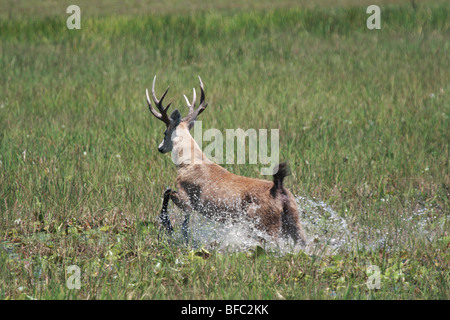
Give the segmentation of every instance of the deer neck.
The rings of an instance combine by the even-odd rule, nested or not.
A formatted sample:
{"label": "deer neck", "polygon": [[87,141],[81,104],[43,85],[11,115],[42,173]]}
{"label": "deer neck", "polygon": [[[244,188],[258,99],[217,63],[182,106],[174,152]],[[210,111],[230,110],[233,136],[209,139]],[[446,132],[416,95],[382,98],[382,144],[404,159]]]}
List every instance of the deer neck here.
{"label": "deer neck", "polygon": [[205,163],[209,164],[212,163],[203,153],[201,149],[195,140],[191,135],[189,129],[185,123],[181,123],[177,128],[174,136],[172,140],[173,141],[172,158],[178,169],[191,165],[205,164]]}

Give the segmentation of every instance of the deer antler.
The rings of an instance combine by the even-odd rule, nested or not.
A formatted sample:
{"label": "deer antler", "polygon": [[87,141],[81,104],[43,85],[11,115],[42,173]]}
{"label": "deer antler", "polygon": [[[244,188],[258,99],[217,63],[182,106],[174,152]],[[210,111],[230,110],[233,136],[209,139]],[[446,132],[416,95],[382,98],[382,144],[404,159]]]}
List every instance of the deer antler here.
{"label": "deer antler", "polygon": [[154,109],[150,100],[148,92],[148,89],[146,89],[146,95],[149,108],[150,112],[157,118],[165,123],[167,127],[169,126],[170,122],[170,120],[167,114],[167,111],[171,104],[170,102],[165,108],[162,104],[162,102],[167,93],[169,89],[169,87],[167,87],[167,88],[159,100],[157,98],[155,92],[155,88],[156,74],[153,81],[152,90],[152,97],[155,104],[161,113],[160,113]]}
{"label": "deer antler", "polygon": [[195,109],[196,97],[196,92],[194,87],[193,90],[193,98],[191,104],[185,94],[184,97],[190,112],[188,114],[185,118],[182,119],[183,122],[187,122],[190,129],[192,127],[194,122],[199,114],[200,114],[204,111],[208,104],[206,103],[205,102],[205,95],[204,90],[203,83],[200,77],[199,75],[199,77],[201,92],[200,103],[197,109]]}

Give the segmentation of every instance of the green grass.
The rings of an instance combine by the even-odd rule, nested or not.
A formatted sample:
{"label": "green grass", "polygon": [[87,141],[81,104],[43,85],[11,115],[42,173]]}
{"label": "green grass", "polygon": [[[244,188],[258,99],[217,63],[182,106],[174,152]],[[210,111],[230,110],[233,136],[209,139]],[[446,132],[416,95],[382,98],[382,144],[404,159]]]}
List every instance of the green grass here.
{"label": "green grass", "polygon": [[[286,3],[274,7],[267,4],[241,10],[236,2],[192,11],[174,0],[162,14],[86,10],[81,30],[67,30],[65,8],[62,14],[45,15],[38,7],[31,15],[26,4],[0,20],[0,299],[281,299],[449,299],[449,116],[449,4],[443,3],[381,5],[382,30],[367,30],[365,7],[348,5],[307,8]],[[201,74],[210,106],[201,116],[203,129],[280,128],[280,160],[289,160],[293,174],[285,182],[294,195],[325,202],[345,220],[353,236],[353,248],[326,254],[323,248],[328,236],[321,235],[315,240],[319,249],[313,252],[280,254],[249,250],[237,253],[189,248],[158,237],[158,216],[165,187],[175,187],[176,170],[169,156],[160,155],[156,149],[163,136],[163,125],[149,114],[144,95],[156,73],[158,93],[170,84],[169,99],[186,113],[182,93],[189,94]],[[381,290],[370,290],[365,286],[368,264],[379,265],[383,276]],[[76,264],[82,269],[81,290],[69,290],[66,285],[66,267]],[[259,165],[225,165],[240,175],[258,177]],[[389,234],[382,246],[362,246],[380,239],[378,232]],[[413,231],[411,223],[425,223],[423,232]]]}

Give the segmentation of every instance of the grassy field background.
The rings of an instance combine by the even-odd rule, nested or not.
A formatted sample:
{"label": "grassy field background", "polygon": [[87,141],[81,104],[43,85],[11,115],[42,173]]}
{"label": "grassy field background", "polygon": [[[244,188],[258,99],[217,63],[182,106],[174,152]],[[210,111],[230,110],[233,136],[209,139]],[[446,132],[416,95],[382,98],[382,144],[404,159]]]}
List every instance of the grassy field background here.
{"label": "grassy field background", "polygon": [[[449,299],[449,192],[450,91],[449,60],[449,6],[446,2],[380,1],[382,30],[366,29],[366,3],[358,1],[324,2],[314,7],[304,1],[284,1],[214,2],[204,7],[200,1],[174,1],[145,4],[139,1],[120,3],[78,1],[81,8],[81,30],[66,29],[66,3],[43,0],[39,7],[29,1],[1,1],[0,22],[0,299]],[[176,170],[169,156],[160,155],[156,149],[163,136],[163,124],[149,115],[144,96],[156,73],[158,93],[170,85],[169,100],[186,113],[182,93],[190,93],[200,74],[205,85],[208,108],[201,116],[204,128],[280,129],[280,159],[289,161],[293,173],[285,182],[298,199],[310,242],[308,251],[281,252],[255,247],[228,253],[207,243],[192,248],[160,237],[157,217],[165,187],[175,187]],[[382,281],[380,290],[367,289],[367,265],[376,265],[381,269]],[[66,284],[70,264],[81,267],[81,290],[69,289]],[[227,169],[245,176],[258,177],[259,165],[225,165]],[[205,221],[193,219],[194,234]],[[330,246],[338,234],[343,245]],[[177,221],[179,214],[175,210],[172,218]]]}

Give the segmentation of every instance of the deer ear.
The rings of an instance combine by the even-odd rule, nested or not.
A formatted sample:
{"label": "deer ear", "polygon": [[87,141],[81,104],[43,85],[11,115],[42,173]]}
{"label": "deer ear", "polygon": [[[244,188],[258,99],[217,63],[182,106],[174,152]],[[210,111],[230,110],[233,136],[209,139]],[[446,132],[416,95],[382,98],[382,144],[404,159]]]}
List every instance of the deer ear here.
{"label": "deer ear", "polygon": [[191,118],[188,122],[188,128],[189,130],[193,128],[191,127],[193,127],[196,120],[196,118],[192,119]]}
{"label": "deer ear", "polygon": [[177,109],[173,111],[170,116],[170,125],[173,129],[174,128],[179,125],[179,124],[181,121],[181,114],[178,109]]}

